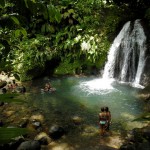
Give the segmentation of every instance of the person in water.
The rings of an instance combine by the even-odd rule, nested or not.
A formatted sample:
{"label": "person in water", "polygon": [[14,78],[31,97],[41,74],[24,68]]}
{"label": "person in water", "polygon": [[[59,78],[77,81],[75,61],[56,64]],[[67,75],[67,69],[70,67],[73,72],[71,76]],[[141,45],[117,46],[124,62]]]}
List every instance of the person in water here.
{"label": "person in water", "polygon": [[104,107],[103,108],[102,106],[101,111],[99,114],[99,122],[100,130],[100,134],[103,136],[105,134],[108,123],[107,121],[107,117]]}
{"label": "person in water", "polygon": [[52,87],[50,83],[46,83],[44,89],[44,91],[51,91]]}
{"label": "person in water", "polygon": [[104,110],[106,114],[107,120],[107,126],[106,130],[109,131],[109,129],[111,122],[111,112],[110,112],[108,107],[104,107]]}

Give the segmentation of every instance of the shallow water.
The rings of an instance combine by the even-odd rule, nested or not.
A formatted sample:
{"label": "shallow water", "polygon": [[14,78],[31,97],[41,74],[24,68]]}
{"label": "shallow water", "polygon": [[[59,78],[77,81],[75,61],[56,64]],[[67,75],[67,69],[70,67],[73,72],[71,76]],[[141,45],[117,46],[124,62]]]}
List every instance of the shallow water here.
{"label": "shallow water", "polygon": [[[28,97],[30,106],[34,106],[39,109],[39,111],[43,112],[47,122],[50,126],[53,122],[64,126],[71,122],[72,117],[77,116],[82,117],[84,125],[91,125],[98,129],[98,114],[100,110],[100,107],[104,106],[108,106],[111,112],[112,116],[112,121],[113,123],[111,127],[114,130],[118,130],[127,127],[129,122],[130,122],[144,112],[143,107],[145,103],[136,98],[136,93],[140,90],[124,84],[120,84],[114,81],[99,79],[101,78],[89,77],[64,77],[62,78],[57,78],[49,79],[47,78],[39,79],[33,82],[30,89],[30,96]],[[45,83],[50,81],[52,85],[57,90],[53,93],[40,93],[41,88],[43,88]]]}

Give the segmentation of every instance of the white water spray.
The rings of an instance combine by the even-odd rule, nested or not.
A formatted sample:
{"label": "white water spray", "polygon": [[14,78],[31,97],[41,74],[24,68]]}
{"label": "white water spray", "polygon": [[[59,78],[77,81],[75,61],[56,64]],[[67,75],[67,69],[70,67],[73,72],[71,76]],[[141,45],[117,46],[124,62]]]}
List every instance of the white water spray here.
{"label": "white water spray", "polygon": [[124,83],[132,83],[131,85],[138,88],[142,88],[144,87],[140,85],[141,74],[142,75],[145,64],[146,41],[146,37],[142,26],[141,25],[140,20],[136,20],[133,25],[130,21],[126,23],[118,35],[115,39],[111,47],[110,48],[108,56],[108,60],[105,66],[104,71],[103,78],[101,79],[93,79],[93,80],[80,83],[80,89],[88,93],[89,94],[107,94],[110,92],[119,91],[112,86],[114,80],[117,80]]}

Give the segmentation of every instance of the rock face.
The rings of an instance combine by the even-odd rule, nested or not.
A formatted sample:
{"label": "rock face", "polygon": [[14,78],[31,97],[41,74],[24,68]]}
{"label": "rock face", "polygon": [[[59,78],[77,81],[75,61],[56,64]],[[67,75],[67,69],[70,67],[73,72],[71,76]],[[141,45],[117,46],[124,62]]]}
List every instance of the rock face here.
{"label": "rock face", "polygon": [[139,129],[141,128],[136,128],[132,130],[132,131],[128,136],[125,143],[120,147],[120,150],[149,150],[150,148],[150,126],[148,126],[143,128]]}
{"label": "rock face", "polygon": [[147,53],[147,58],[145,64],[145,65],[141,79],[141,83],[146,86],[149,86],[150,84],[150,69],[149,71],[150,65],[150,53]]}

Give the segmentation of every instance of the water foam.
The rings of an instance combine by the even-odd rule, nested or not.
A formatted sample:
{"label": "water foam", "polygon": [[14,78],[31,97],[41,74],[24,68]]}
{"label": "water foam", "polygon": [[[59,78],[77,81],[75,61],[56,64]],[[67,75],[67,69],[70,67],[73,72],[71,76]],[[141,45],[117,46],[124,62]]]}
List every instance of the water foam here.
{"label": "water foam", "polygon": [[90,81],[88,81],[80,82],[79,86],[80,90],[84,91],[85,92],[89,95],[91,94],[95,94],[100,95],[107,94],[113,91],[113,92],[118,90],[114,88],[112,84],[113,84],[114,80],[112,79],[106,79],[100,78],[102,79],[94,79]]}

